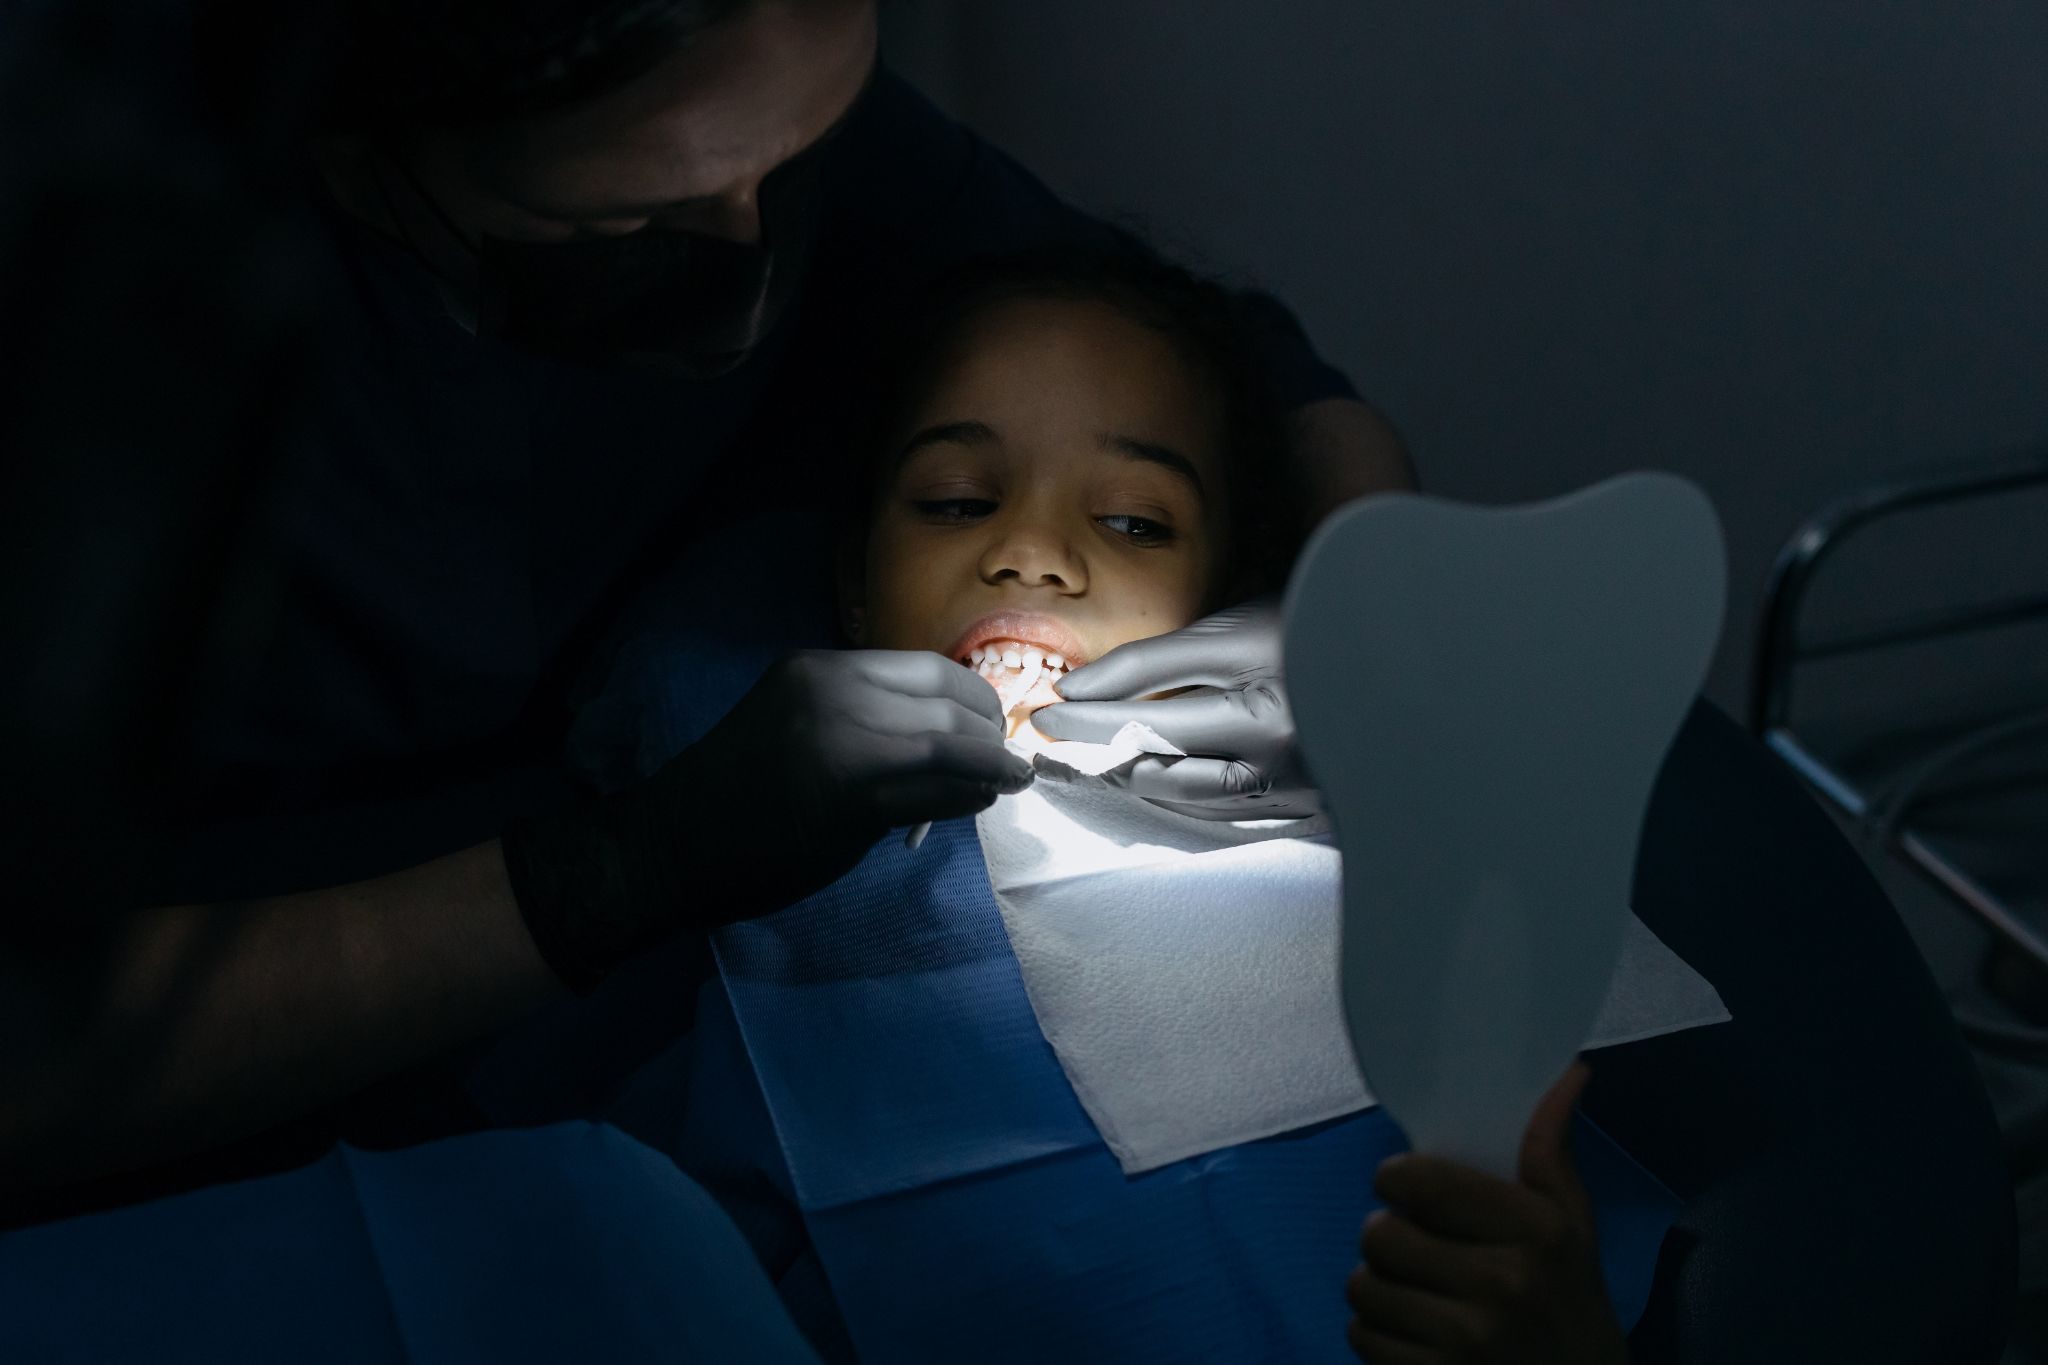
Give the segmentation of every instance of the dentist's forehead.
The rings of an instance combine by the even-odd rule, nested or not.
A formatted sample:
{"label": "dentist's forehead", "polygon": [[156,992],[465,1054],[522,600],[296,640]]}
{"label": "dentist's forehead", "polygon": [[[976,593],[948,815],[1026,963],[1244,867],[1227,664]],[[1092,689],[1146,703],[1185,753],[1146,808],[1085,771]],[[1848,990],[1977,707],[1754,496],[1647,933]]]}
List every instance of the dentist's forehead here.
{"label": "dentist's forehead", "polygon": [[865,0],[808,0],[804,3],[759,3],[712,27],[626,85],[579,106],[500,124],[478,137],[478,170],[512,199],[540,212],[566,218],[656,213],[685,203],[732,194],[829,134],[843,120],[873,73],[875,52],[874,7]]}

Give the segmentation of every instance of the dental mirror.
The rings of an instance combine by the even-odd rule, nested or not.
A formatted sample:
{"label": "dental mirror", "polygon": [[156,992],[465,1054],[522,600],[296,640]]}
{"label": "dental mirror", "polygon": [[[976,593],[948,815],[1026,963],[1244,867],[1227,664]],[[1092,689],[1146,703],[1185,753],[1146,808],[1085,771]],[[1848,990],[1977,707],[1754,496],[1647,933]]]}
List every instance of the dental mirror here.
{"label": "dental mirror", "polygon": [[1543,503],[1488,508],[1403,492],[1366,499],[1330,517],[1309,540],[1285,593],[1283,670],[1303,756],[1322,794],[1342,852],[1341,987],[1349,1037],[1367,1083],[1415,1148],[1516,1180],[1521,1139],[1535,1104],[1587,1041],[1619,955],[1643,816],[1662,761],[1704,678],[1721,625],[1727,580],[1719,521],[1704,493],[1676,475],[1639,471]]}

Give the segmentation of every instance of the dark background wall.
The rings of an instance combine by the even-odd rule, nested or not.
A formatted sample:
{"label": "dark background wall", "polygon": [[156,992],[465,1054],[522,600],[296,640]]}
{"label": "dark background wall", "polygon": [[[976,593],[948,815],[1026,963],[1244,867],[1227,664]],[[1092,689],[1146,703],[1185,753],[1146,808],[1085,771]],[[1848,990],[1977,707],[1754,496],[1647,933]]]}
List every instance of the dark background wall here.
{"label": "dark background wall", "polygon": [[[2048,6],[2036,0],[1683,0],[1545,4],[1397,4],[1342,0],[1032,0],[905,0],[887,8],[885,51],[935,98],[1081,204],[1142,219],[1168,249],[1266,284],[1293,306],[1321,347],[1405,432],[1430,492],[1482,502],[1543,498],[1633,467],[1668,467],[1711,493],[1727,525],[1732,569],[1729,625],[1709,690],[1740,716],[1753,617],[1773,550],[1819,501],[1912,463],[1953,461],[2048,440]],[[1900,590],[1962,595],[2038,562],[2048,502],[1997,515],[2009,538],[1969,527],[1909,552],[1877,552],[1844,607],[1850,616],[1877,611]]]}

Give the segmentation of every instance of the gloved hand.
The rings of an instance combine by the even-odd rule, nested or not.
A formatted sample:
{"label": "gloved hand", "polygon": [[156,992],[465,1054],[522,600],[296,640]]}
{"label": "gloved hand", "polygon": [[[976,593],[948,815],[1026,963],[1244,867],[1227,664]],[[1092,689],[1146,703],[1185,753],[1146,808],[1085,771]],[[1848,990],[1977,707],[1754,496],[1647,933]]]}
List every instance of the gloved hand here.
{"label": "gloved hand", "polygon": [[997,695],[979,676],[936,653],[883,650],[797,652],[777,662],[711,731],[641,784],[568,812],[516,822],[502,843],[515,895],[541,953],[573,989],[588,990],[615,963],[686,928],[704,930],[790,905],[844,875],[890,827],[973,814],[1032,781],[1032,769],[1004,749]]}
{"label": "gloved hand", "polygon": [[[1279,678],[1281,618],[1278,598],[1266,597],[1223,610],[1172,633],[1126,643],[1055,684],[1065,702],[1036,711],[1030,723],[1049,738],[1107,743],[1126,722],[1138,720],[1188,753],[1186,758],[1146,757],[1103,778],[1163,808],[1202,819],[1232,820],[1311,816],[1321,810],[1320,800],[1297,756],[1291,711]],[[1116,700],[1190,686],[1217,690],[1158,700]]]}

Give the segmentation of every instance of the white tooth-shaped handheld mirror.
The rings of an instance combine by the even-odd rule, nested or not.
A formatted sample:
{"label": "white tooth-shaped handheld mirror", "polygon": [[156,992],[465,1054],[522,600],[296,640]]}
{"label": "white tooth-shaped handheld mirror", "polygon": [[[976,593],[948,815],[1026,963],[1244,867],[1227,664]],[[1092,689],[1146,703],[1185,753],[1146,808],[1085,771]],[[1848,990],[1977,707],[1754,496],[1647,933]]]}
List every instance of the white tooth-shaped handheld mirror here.
{"label": "white tooth-shaped handheld mirror", "polygon": [[1484,508],[1406,492],[1370,498],[1329,518],[1307,543],[1286,591],[1282,670],[1303,756],[1333,822],[1342,856],[1341,986],[1350,1039],[1369,1088],[1406,1133],[1412,1147],[1515,1180],[1522,1137],[1536,1102],[1584,1045],[1611,982],[1628,913],[1638,841],[1653,782],[1707,671],[1722,621],[1727,577],[1719,521],[1703,492],[1675,475],[1642,471],[1539,504]]}

